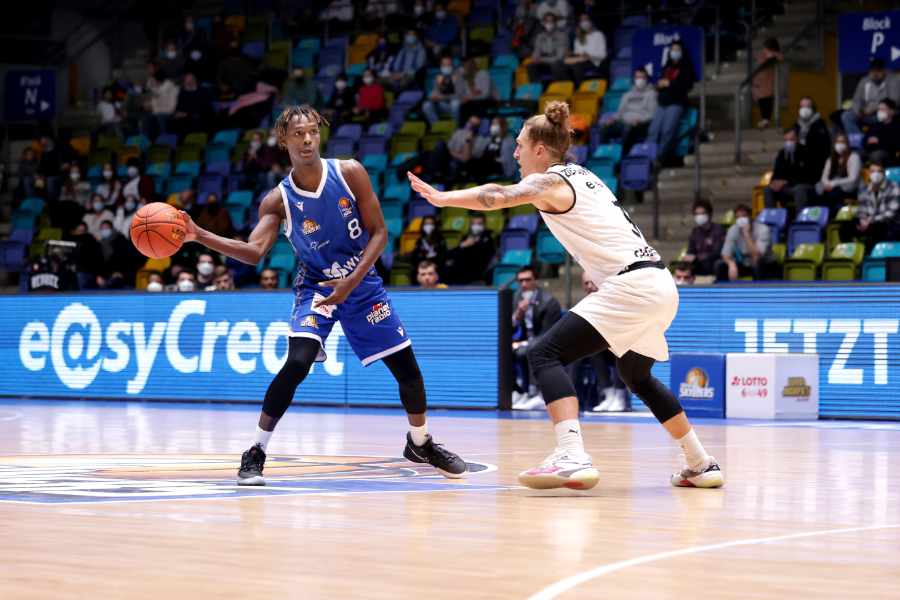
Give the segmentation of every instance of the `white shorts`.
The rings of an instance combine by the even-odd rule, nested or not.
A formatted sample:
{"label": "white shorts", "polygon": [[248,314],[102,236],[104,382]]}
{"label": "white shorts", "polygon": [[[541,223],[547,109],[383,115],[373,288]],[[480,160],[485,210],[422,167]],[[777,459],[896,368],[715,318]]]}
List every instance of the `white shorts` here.
{"label": "white shorts", "polygon": [[669,357],[667,344],[664,334],[676,315],[679,301],[678,290],[670,273],[667,269],[643,268],[621,275],[612,276],[601,283],[597,292],[590,294],[571,309],[597,329],[610,345],[610,350],[618,357],[632,351],[659,361],[667,361]]}

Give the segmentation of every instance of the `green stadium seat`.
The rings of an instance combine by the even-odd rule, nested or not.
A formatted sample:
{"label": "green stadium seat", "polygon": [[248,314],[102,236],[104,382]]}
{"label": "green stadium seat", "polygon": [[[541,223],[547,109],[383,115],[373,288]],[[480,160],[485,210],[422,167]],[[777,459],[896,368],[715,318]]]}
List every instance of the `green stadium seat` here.
{"label": "green stadium seat", "polygon": [[825,236],[827,250],[830,252],[840,243],[840,230],[843,223],[854,220],[857,210],[857,206],[843,206],[837,213],[832,221],[826,225]]}
{"label": "green stadium seat", "polygon": [[469,219],[468,209],[456,207],[444,207],[441,211],[441,221],[444,229],[460,232],[467,232]]}
{"label": "green stadium seat", "polygon": [[423,121],[405,121],[397,133],[397,135],[408,136],[412,136],[418,138],[422,138],[426,134],[427,128],[427,124]]}
{"label": "green stadium seat", "polygon": [[194,132],[186,135],[181,145],[188,146],[205,146],[208,142],[208,134],[204,132]]}
{"label": "green stadium seat", "polygon": [[797,246],[792,256],[784,263],[784,279],[788,281],[812,281],[816,280],[817,270],[824,260],[825,250],[824,245],[820,243],[815,244],[807,243],[802,243]]}
{"label": "green stadium seat", "polygon": [[499,235],[504,229],[506,220],[501,211],[490,211],[483,213],[486,221],[486,228],[495,235]]}
{"label": "green stadium seat", "polygon": [[181,162],[200,162],[203,158],[203,150],[201,145],[181,145],[176,149],[175,160],[176,163]]}
{"label": "green stadium seat", "polygon": [[783,243],[774,243],[772,249],[773,255],[777,264],[782,265],[786,258],[787,246]]}
{"label": "green stadium seat", "polygon": [[529,204],[524,204],[509,208],[509,217],[520,215],[531,215],[537,213],[537,210],[533,205]]}
{"label": "green stadium seat", "polygon": [[441,233],[443,233],[444,238],[447,248],[453,248],[457,247],[462,239],[464,234],[462,232],[453,230],[445,230]]}
{"label": "green stadium seat", "polygon": [[408,270],[399,269],[395,263],[390,275],[390,285],[395,286],[409,286],[413,284]]}
{"label": "green stadium seat", "polygon": [[858,270],[864,258],[865,250],[863,243],[842,243],[837,245],[832,251],[828,260],[824,261],[822,268],[822,279],[829,281],[847,281],[856,279]]}
{"label": "green stadium seat", "polygon": [[169,146],[161,145],[152,145],[148,151],[147,158],[147,163],[169,163],[171,156],[171,149]]}

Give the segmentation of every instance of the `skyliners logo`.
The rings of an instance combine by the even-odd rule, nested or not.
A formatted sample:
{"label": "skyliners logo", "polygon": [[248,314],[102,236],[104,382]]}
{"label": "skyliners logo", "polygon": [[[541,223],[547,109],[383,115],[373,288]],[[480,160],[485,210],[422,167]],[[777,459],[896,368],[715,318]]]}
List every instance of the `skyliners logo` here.
{"label": "skyliners logo", "polygon": [[[40,372],[51,367],[62,384],[72,390],[87,389],[102,372],[113,374],[123,372],[131,366],[133,375],[126,383],[125,392],[131,395],[141,394],[155,366],[159,365],[161,350],[171,369],[184,374],[212,372],[215,357],[223,352],[229,369],[240,375],[252,374],[261,366],[272,374],[277,373],[285,362],[287,344],[282,342],[280,353],[278,342],[290,334],[289,324],[284,321],[261,323],[250,321],[204,321],[190,324],[196,329],[199,324],[201,341],[199,352],[186,350],[182,346],[182,331],[187,320],[205,316],[208,301],[193,299],[180,301],[170,313],[167,321],[148,323],[140,321],[112,321],[104,328],[94,311],[79,301],[68,305],[59,312],[51,326],[42,321],[31,321],[20,331],[18,353],[21,364],[31,372]],[[338,360],[337,343],[343,333],[338,324],[328,339],[325,350],[329,358],[323,365],[328,375],[337,376],[343,374],[344,364]]]}

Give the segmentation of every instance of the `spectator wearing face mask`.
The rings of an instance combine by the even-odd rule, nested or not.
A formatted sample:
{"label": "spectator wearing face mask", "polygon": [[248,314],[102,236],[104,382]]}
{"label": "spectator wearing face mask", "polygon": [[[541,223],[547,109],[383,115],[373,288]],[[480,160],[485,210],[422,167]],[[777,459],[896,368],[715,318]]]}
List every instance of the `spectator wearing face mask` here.
{"label": "spectator wearing face mask", "polygon": [[355,117],[367,124],[376,122],[384,118],[387,114],[386,107],[385,91],[384,88],[375,76],[375,72],[371,69],[367,69],[363,74],[356,98],[356,104],[353,110]]}
{"label": "spectator wearing face mask", "polygon": [[375,47],[369,54],[367,58],[367,64],[369,69],[373,72],[375,76],[385,79],[385,83],[389,83],[391,61],[394,54],[394,50],[388,42],[384,34],[380,34]]}
{"label": "spectator wearing face mask", "polygon": [[335,81],[333,92],[323,112],[324,116],[333,126],[347,121],[351,118],[353,109],[356,103],[354,90],[349,86],[347,78],[345,74],[339,74]]}
{"label": "spectator wearing face mask", "polygon": [[861,159],[858,153],[850,149],[846,134],[838,134],[835,138],[832,154],[826,162],[822,172],[820,181],[816,184],[815,189],[818,196],[817,202],[829,207],[833,215],[847,200],[856,198],[861,172]]}
{"label": "spectator wearing face mask", "polygon": [[725,230],[720,224],[712,222],[713,207],[709,201],[701,199],[695,202],[693,206],[693,219],[695,225],[690,234],[687,253],[683,257],[684,264],[691,265],[696,272],[701,275],[715,275],[715,266],[720,257],[725,238]]}
{"label": "spectator wearing face mask", "polygon": [[252,187],[274,187],[273,167],[279,164],[284,152],[278,145],[274,131],[270,131],[264,141],[260,133],[254,133],[247,151],[245,155],[244,170],[245,177],[251,181]]}
{"label": "spectator wearing face mask", "polygon": [[647,141],[657,144],[659,164],[665,165],[671,162],[677,142],[678,125],[688,105],[688,95],[696,80],[694,68],[691,58],[686,54],[683,44],[678,40],[670,45],[668,57],[657,84],[658,95],[657,100],[658,106],[649,127]]}
{"label": "spectator wearing face mask", "polygon": [[157,271],[151,271],[148,276],[148,280],[146,288],[145,288],[147,292],[160,292],[164,291],[164,280],[162,274]]}
{"label": "spectator wearing face mask", "polygon": [[312,77],[308,76],[306,72],[303,68],[297,67],[292,71],[292,76],[286,79],[282,87],[282,103],[297,105],[308,104],[312,106],[319,106],[319,96],[318,89]]}
{"label": "spectator wearing face mask", "polygon": [[530,343],[547,330],[561,318],[562,311],[559,302],[548,292],[540,287],[536,270],[529,265],[518,270],[516,281],[519,287],[513,299],[514,311],[512,321],[514,330],[512,347],[516,390],[513,395],[513,409],[531,410],[543,407],[544,401],[537,389],[536,383],[531,373],[527,359],[527,351]]}
{"label": "spectator wearing face mask", "polygon": [[893,85],[888,79],[884,63],[881,59],[876,58],[871,61],[868,75],[859,81],[853,96],[851,109],[844,111],[841,115],[841,123],[845,133],[849,135],[862,133],[861,127],[875,124],[877,120],[876,115],[881,101],[892,98]]}
{"label": "spectator wearing face mask", "polygon": [[103,179],[101,183],[96,187],[95,193],[101,196],[107,205],[111,205],[116,203],[121,198],[123,187],[122,183],[115,177],[115,173],[112,164],[108,163],[103,165],[101,174]]}
{"label": "spectator wearing face mask", "polygon": [[435,78],[432,89],[427,99],[423,104],[422,108],[427,120],[432,123],[438,120],[440,116],[449,116],[456,123],[459,119],[463,87],[460,73],[454,73],[453,56],[446,55],[441,57],[439,74]]}
{"label": "spectator wearing face mask", "polygon": [[623,156],[627,156],[632,146],[647,137],[649,125],[657,109],[657,90],[648,84],[649,79],[647,73],[642,67],[634,71],[633,86],[622,97],[616,113],[603,121],[600,137],[601,143],[606,143],[611,139],[622,138]]}
{"label": "spectator wearing face mask", "polygon": [[516,171],[516,163],[514,157],[516,141],[507,129],[507,120],[503,117],[495,117],[492,122],[487,136],[477,136],[473,145],[472,154],[473,159],[472,163],[474,172],[479,179],[493,176],[498,177],[514,178]]}
{"label": "spectator wearing face mask", "polygon": [[535,13],[537,19],[542,21],[547,14],[552,14],[556,17],[557,21],[564,24],[569,20],[572,10],[568,0],[543,0],[537,4]]}
{"label": "spectator wearing face mask", "polygon": [[184,66],[184,58],[179,51],[177,44],[175,40],[168,40],[165,44],[159,62],[159,67],[172,77],[182,77]]}
{"label": "spectator wearing face mask", "polygon": [[266,290],[268,291],[278,289],[278,275],[275,270],[266,268],[260,273],[259,282],[259,286],[262,290]]}
{"label": "spectator wearing face mask", "polygon": [[673,277],[677,286],[689,286],[695,284],[695,274],[692,265],[688,263],[682,262],[675,265]]}
{"label": "spectator wearing face mask", "polygon": [[174,114],[173,129],[181,135],[185,135],[194,131],[203,131],[208,128],[212,118],[212,99],[206,90],[199,87],[196,76],[188,71],[183,78],[183,84],[180,90]]}
{"label": "spectator wearing face mask", "polygon": [[456,17],[448,13],[445,4],[441,3],[435,5],[434,16],[426,31],[425,39],[427,47],[431,50],[433,54],[438,55],[446,49],[459,44],[459,36],[460,30],[459,23]]}
{"label": "spectator wearing face mask", "polygon": [[95,193],[91,199],[90,207],[87,211],[83,219],[84,222],[87,226],[89,233],[99,240],[100,236],[101,224],[106,221],[112,222],[114,218],[114,214],[108,209],[102,197]]}
{"label": "spectator wearing face mask", "polygon": [[794,127],[797,134],[797,143],[804,148],[806,157],[809,162],[809,168],[819,175],[830,155],[830,150],[832,145],[831,136],[827,125],[818,112],[816,104],[811,97],[806,96],[801,98],[798,110],[798,117]]}
{"label": "spectator wearing face mask", "polygon": [[841,240],[846,243],[861,238],[865,243],[868,254],[879,241],[900,241],[900,185],[886,179],[884,167],[880,162],[872,162],[869,166],[868,183],[860,186],[858,197],[858,210],[854,220],[843,224],[840,233]]}
{"label": "spectator wearing face mask", "polygon": [[871,126],[865,136],[865,151],[871,160],[876,161],[887,167],[898,165],[898,153],[900,153],[900,120],[896,116],[896,103],[890,99],[886,99],[880,102],[876,114],[876,123]]}
{"label": "spectator wearing face mask", "polygon": [[527,67],[530,81],[539,82],[545,79],[562,80],[566,78],[564,61],[569,43],[568,36],[565,31],[558,28],[558,16],[552,12],[546,12],[541,18],[542,28],[535,36],[533,44],[532,61]]}
{"label": "spectator wearing face mask", "polygon": [[425,216],[422,221],[420,235],[411,254],[411,261],[413,265],[417,265],[426,259],[435,263],[438,267],[439,271],[443,269],[447,249],[445,240],[442,233],[438,227],[435,217],[431,216]]}
{"label": "spectator wearing face mask", "polygon": [[448,281],[452,284],[459,284],[486,283],[488,279],[487,270],[495,251],[495,244],[492,233],[487,230],[484,215],[479,213],[472,213],[470,217],[469,230],[457,247],[448,251],[445,266]]}
{"label": "spectator wearing face mask", "polygon": [[202,253],[198,255],[196,267],[196,280],[198,285],[198,289],[204,289],[208,286],[212,285],[215,278],[216,263],[214,257],[208,253]]}
{"label": "spectator wearing face mask", "polygon": [[188,270],[183,270],[178,273],[176,280],[176,289],[180,292],[193,292],[197,290],[196,277],[194,273]]}
{"label": "spectator wearing face mask", "polygon": [[418,263],[417,272],[417,282],[422,289],[448,289],[447,284],[441,283],[436,264],[430,260],[424,260]]}
{"label": "spectator wearing face mask", "polygon": [[91,187],[89,183],[83,179],[80,167],[76,163],[69,168],[68,175],[68,179],[63,184],[60,196],[60,201],[72,201],[77,203],[87,209],[91,207]]}
{"label": "spectator wearing face mask", "polygon": [[97,105],[97,113],[100,120],[100,132],[121,137],[121,126],[122,116],[118,104],[113,97],[113,92],[111,88],[107,87],[103,90],[101,98]]}
{"label": "spectator wearing face mask", "polygon": [[128,238],[115,229],[113,221],[105,220],[100,224],[99,233],[99,241],[103,259],[103,266],[98,275],[98,287],[119,289],[124,286],[133,287],[137,270],[146,262],[146,258],[138,252]]}
{"label": "spectator wearing face mask", "polygon": [[763,280],[772,276],[775,265],[774,257],[772,253],[772,240],[770,228],[763,223],[751,221],[751,211],[748,206],[741,204],[734,209],[735,223],[728,229],[722,249],[721,258],[716,267],[717,281],[735,281],[743,277],[751,276],[756,280]]}
{"label": "spectator wearing face mask", "polygon": [[139,202],[137,198],[129,195],[124,197],[117,205],[115,209],[113,225],[116,230],[126,237],[130,237],[130,228],[134,215],[140,207],[146,204],[145,198]]}
{"label": "spectator wearing face mask", "polygon": [[465,120],[471,115],[480,115],[491,112],[496,105],[494,98],[494,91],[488,70],[480,69],[474,57],[469,57],[464,61],[458,81],[460,88],[460,119]]}
{"label": "spectator wearing face mask", "polygon": [[771,178],[769,183],[765,190],[765,204],[766,208],[784,207],[792,203],[797,208],[805,207],[821,172],[813,166],[806,146],[798,144],[796,129],[790,128],[785,130],[783,135],[784,139],[783,147],[776,157]]}
{"label": "spectator wearing face mask", "polygon": [[138,198],[155,198],[155,188],[154,183],[151,177],[142,174],[139,161],[134,158],[128,161],[127,174],[127,179],[122,191],[122,196],[132,196]]}
{"label": "spectator wearing face mask", "polygon": [[419,72],[426,66],[426,51],[420,40],[416,30],[410,29],[405,33],[403,46],[392,59],[389,71],[389,81],[394,91],[400,91],[409,87],[414,83]]}
{"label": "spectator wearing face mask", "polygon": [[569,76],[578,86],[588,75],[600,77],[608,74],[608,67],[606,63],[607,55],[607,47],[605,35],[595,27],[590,15],[582,14],[579,18],[577,31],[573,44],[573,50],[564,61],[568,69]]}

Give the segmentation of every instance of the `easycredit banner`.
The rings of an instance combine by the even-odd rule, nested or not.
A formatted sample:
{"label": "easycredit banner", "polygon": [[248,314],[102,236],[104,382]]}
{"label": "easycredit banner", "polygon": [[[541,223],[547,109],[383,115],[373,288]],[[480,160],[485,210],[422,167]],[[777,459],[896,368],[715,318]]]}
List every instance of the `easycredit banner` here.
{"label": "easycredit banner", "polygon": [[[285,361],[293,295],[287,292],[224,292],[199,294],[23,295],[0,297],[0,357],[5,375],[0,379],[0,395],[50,397],[252,401],[261,402],[269,383]],[[497,294],[493,291],[440,291],[392,292],[393,303],[409,333],[424,376],[430,406],[488,407],[497,405]],[[336,325],[324,346],[329,359],[315,365],[295,396],[295,402],[308,403],[400,405],[395,381],[381,362],[363,368],[347,343],[340,326]]]}

